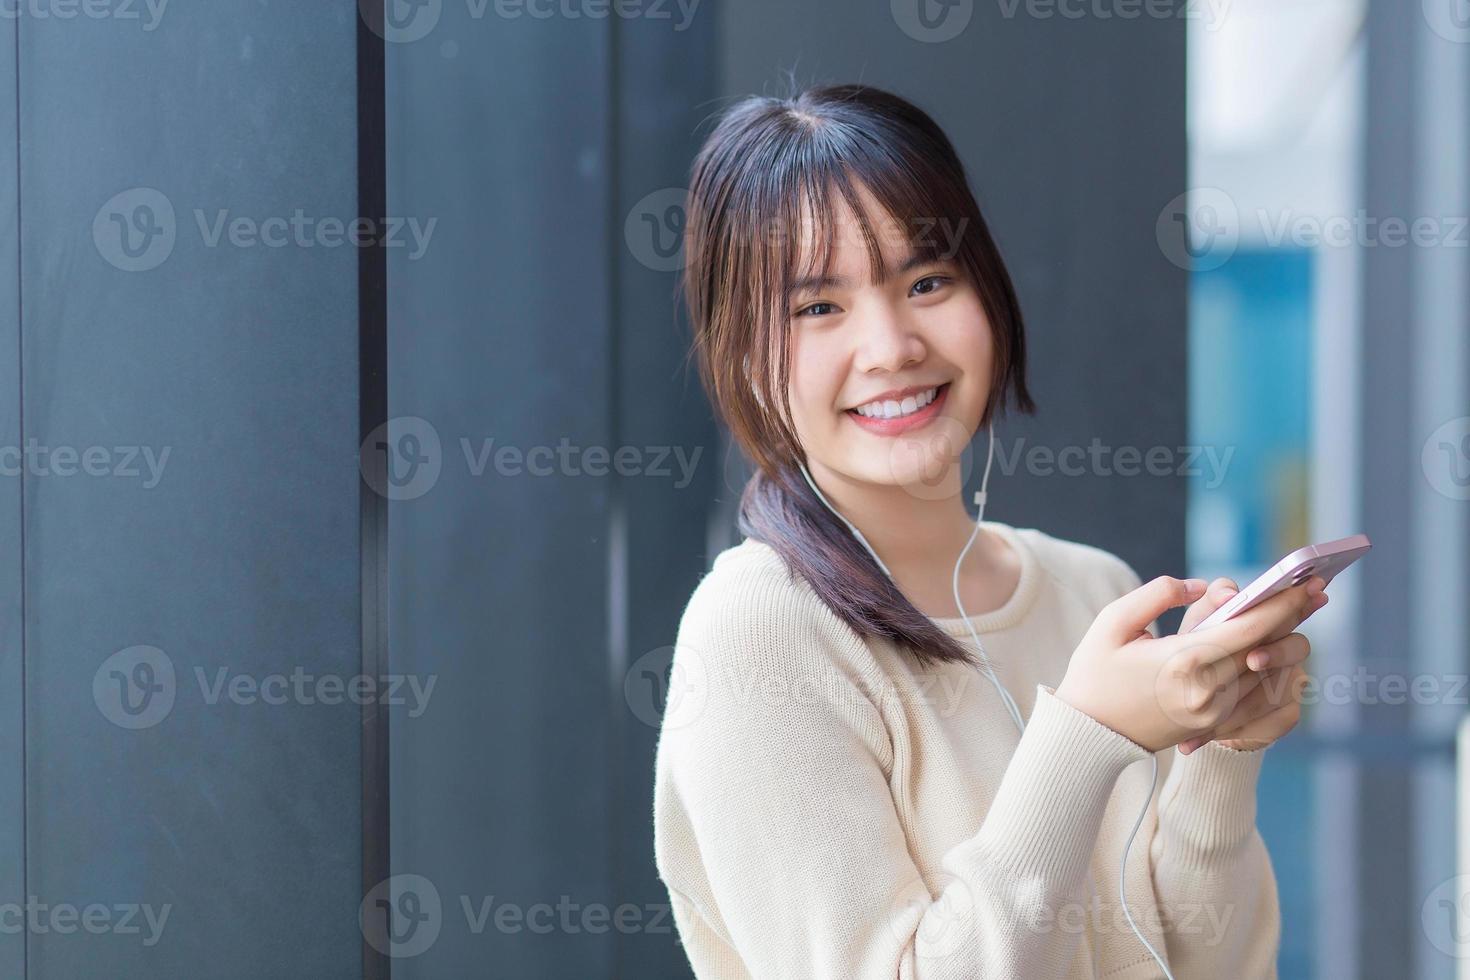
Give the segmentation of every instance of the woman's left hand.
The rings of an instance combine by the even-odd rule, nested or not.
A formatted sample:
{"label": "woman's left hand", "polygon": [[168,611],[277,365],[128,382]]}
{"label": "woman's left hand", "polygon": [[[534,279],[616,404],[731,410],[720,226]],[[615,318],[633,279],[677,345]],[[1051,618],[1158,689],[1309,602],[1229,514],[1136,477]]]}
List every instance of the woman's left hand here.
{"label": "woman's left hand", "polygon": [[[1265,748],[1294,728],[1300,719],[1302,693],[1308,678],[1302,664],[1310,653],[1310,644],[1306,636],[1297,631],[1265,642],[1248,655],[1246,664],[1256,675],[1258,682],[1240,701],[1229,716],[1209,733],[1179,743],[1179,751],[1186,755],[1212,739],[1235,751],[1253,751]],[[1229,578],[1220,578],[1211,583],[1205,594],[1188,609],[1181,623],[1181,632],[1186,631],[1210,614],[1239,590]],[[1327,596],[1319,591],[1307,617],[1327,603]]]}
{"label": "woman's left hand", "polygon": [[[1207,735],[1191,739],[1179,745],[1180,752],[1187,755],[1206,742],[1213,740],[1225,747],[1240,751],[1253,751],[1265,748],[1294,728],[1300,719],[1302,691],[1309,677],[1299,662],[1290,666],[1266,671],[1259,685],[1237,705],[1231,717]],[[1307,646],[1306,637],[1294,632],[1286,639],[1299,639],[1303,648]]]}

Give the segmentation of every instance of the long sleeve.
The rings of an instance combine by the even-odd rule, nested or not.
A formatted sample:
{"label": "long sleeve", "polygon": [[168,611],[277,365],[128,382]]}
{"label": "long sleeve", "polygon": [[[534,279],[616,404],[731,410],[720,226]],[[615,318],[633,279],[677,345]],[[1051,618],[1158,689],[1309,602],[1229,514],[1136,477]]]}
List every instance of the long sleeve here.
{"label": "long sleeve", "polygon": [[[1159,796],[1158,822],[1149,848],[1154,886],[1160,912],[1168,926],[1164,932],[1168,961],[1176,980],[1229,977],[1253,980],[1275,977],[1280,935],[1280,908],[1275,877],[1265,844],[1256,827],[1256,788],[1265,750],[1242,752],[1211,741],[1187,756],[1172,748],[1167,755],[1168,773]],[[1120,595],[1138,587],[1142,580],[1119,558]]]}
{"label": "long sleeve", "polygon": [[1162,910],[1173,925],[1164,932],[1170,964],[1176,979],[1235,977],[1251,980],[1275,977],[1280,934],[1280,914],[1275,877],[1266,847],[1255,825],[1257,780],[1265,750],[1240,752],[1211,741],[1186,757],[1176,752],[1160,798],[1158,826],[1150,848],[1155,889]]}
{"label": "long sleeve", "polygon": [[[943,855],[944,877],[933,894],[912,859],[890,781],[894,756],[884,711],[884,687],[862,671],[861,640],[810,594],[725,580],[720,588],[698,589],[681,625],[670,686],[681,690],[676,710],[666,713],[659,746],[662,791],[678,816],[657,827],[660,875],[669,889],[679,929],[699,977],[819,980],[956,980],[1069,975],[1081,951],[1076,931],[1038,927],[1056,907],[1086,901],[1088,865],[1113,785],[1124,767],[1148,756],[1144,749],[1038,688],[1035,707],[987,812],[976,815],[975,834]],[[720,943],[690,942],[694,930],[714,930]]]}

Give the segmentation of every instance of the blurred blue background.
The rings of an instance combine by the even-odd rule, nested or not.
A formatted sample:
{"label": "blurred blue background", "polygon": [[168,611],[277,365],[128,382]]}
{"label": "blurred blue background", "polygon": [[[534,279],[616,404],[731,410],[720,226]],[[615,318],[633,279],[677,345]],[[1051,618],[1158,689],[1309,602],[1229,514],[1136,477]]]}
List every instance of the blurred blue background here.
{"label": "blurred blue background", "polygon": [[1196,21],[1189,29],[1190,274],[1190,442],[1235,450],[1225,479],[1194,478],[1189,489],[1188,562],[1192,574],[1249,580],[1290,549],[1366,530],[1376,549],[1331,587],[1332,603],[1314,618],[1312,670],[1319,683],[1298,733],[1271,750],[1262,778],[1259,823],[1276,865],[1283,907],[1282,978],[1466,976],[1464,857],[1457,855],[1454,734],[1465,709],[1466,512],[1454,469],[1470,461],[1460,437],[1470,405],[1466,380],[1466,109],[1470,83],[1464,51],[1470,12],[1463,3],[1387,5],[1353,0],[1245,1],[1213,30]]}

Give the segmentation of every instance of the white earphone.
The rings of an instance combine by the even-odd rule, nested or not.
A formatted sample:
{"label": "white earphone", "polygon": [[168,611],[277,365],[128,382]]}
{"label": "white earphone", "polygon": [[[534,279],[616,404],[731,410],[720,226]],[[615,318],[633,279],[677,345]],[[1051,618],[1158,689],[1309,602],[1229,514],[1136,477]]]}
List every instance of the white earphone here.
{"label": "white earphone", "polygon": [[[995,441],[993,423],[988,425],[989,445],[981,488],[973,497],[978,509],[973,529],[955,564],[952,577],[952,587],[955,604],[979,652],[982,672],[992,684],[1019,731],[1024,732],[1025,723],[1018,706],[992,669],[989,657],[970,618],[964,609],[959,590],[959,575],[963,560],[975,541],[982,524]],[[1128,923],[1163,972],[1167,980],[1175,980],[1163,959],[1135,923],[1128,908],[1125,890],[1125,872],[1129,852],[1152,799],[1158,776],[1157,755],[1150,753],[1153,773],[1149,790],[1141,810],[1126,841],[1119,868],[1118,887],[1119,900]],[[860,531],[839,512],[819,489],[804,462],[799,465],[804,478],[820,501],[845,525],[853,536],[869,553],[882,571],[892,580],[893,575]],[[1088,880],[1090,893],[1096,897],[1089,875]],[[1094,949],[1094,973],[1099,972]]]}

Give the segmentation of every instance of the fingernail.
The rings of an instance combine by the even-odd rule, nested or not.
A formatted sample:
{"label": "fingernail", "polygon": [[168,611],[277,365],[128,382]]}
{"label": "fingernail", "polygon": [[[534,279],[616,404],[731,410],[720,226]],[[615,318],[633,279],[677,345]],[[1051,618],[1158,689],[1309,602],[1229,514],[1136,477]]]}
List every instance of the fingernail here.
{"label": "fingernail", "polygon": [[1259,652],[1253,652],[1247,656],[1247,665],[1253,670],[1261,670],[1268,664],[1269,658],[1266,654]]}

